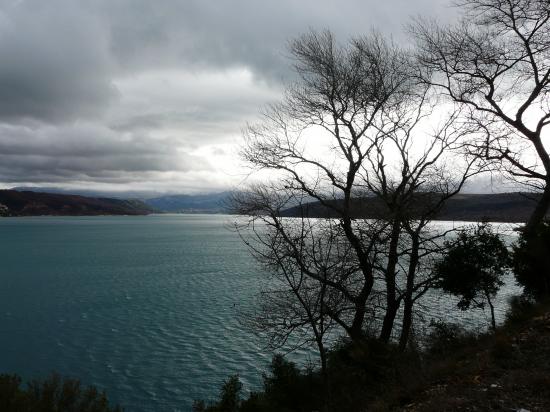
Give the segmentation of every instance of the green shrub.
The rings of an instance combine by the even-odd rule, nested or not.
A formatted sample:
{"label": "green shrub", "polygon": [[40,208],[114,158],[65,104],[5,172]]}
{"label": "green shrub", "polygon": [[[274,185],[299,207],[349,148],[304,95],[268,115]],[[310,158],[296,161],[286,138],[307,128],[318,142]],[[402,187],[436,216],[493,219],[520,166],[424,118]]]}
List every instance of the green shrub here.
{"label": "green shrub", "polygon": [[457,239],[451,242],[446,242],[447,252],[436,266],[435,271],[437,278],[437,286],[446,292],[455,295],[460,299],[457,305],[461,310],[466,310],[471,307],[478,308],[484,308],[485,304],[489,305],[491,313],[492,328],[496,328],[494,308],[492,301],[503,284],[502,278],[510,266],[510,259],[508,250],[498,234],[493,232],[490,225],[486,223],[482,223],[472,230],[461,231],[458,235]]}
{"label": "green shrub", "polygon": [[517,245],[514,246],[513,255],[513,266],[516,279],[520,285],[524,287],[525,294],[531,297],[539,300],[544,298],[550,296],[550,222],[546,221],[539,225],[534,236],[528,238],[522,234]]}
{"label": "green shrub", "polygon": [[442,355],[453,352],[458,347],[462,345],[465,341],[473,339],[473,335],[469,334],[462,326],[454,323],[448,323],[440,320],[436,321],[432,320],[430,323],[430,330],[425,339],[425,343],[427,352],[432,355]]}
{"label": "green shrub", "polygon": [[[264,377],[263,391],[250,394],[248,398],[240,401],[238,412],[296,412],[329,411],[349,412],[363,410],[365,405],[376,404],[380,406],[398,400],[400,406],[407,404],[410,400],[410,387],[421,382],[419,355],[411,352],[404,353],[398,350],[397,346],[385,344],[375,339],[366,339],[362,342],[342,341],[337,347],[329,352],[327,366],[328,380],[324,380],[320,370],[311,368],[299,369],[294,363],[287,360],[281,355],[275,355],[272,360],[269,371]],[[203,402],[195,402],[195,412],[217,412],[233,409],[223,409],[224,399],[222,390],[218,402],[208,406]]]}
{"label": "green shrub", "polygon": [[509,303],[509,307],[506,316],[506,324],[520,324],[534,316],[537,312],[537,306],[534,300],[528,296],[515,296],[510,299]]}
{"label": "green shrub", "polygon": [[0,411],[14,411],[25,410],[25,401],[26,403],[25,393],[20,389],[21,382],[21,378],[15,375],[0,375]]}
{"label": "green shrub", "polygon": [[0,378],[0,411],[5,412],[117,412],[123,410],[118,406],[111,408],[104,392],[100,392],[93,386],[83,387],[77,379],[62,378],[55,374],[44,380],[35,380],[22,387],[21,378],[16,375],[10,375],[2,374]]}
{"label": "green shrub", "polygon": [[240,412],[242,384],[239,379],[238,375],[233,375],[226,380],[222,386],[219,397],[221,399],[217,402],[207,407],[203,400],[198,400],[193,403],[193,410],[196,412]]}
{"label": "green shrub", "polygon": [[321,385],[320,377],[310,369],[300,371],[295,363],[288,361],[282,355],[278,354],[273,357],[270,367],[270,373],[263,376],[265,400],[270,405],[275,406],[282,411],[305,411],[310,409],[314,404],[318,407],[322,406],[322,399],[317,399],[311,394],[320,393]]}

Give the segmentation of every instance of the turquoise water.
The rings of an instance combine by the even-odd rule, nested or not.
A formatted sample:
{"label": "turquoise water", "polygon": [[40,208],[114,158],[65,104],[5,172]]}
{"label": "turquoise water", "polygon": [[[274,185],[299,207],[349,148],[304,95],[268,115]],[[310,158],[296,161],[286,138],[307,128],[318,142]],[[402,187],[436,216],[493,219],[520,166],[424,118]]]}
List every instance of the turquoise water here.
{"label": "turquoise water", "polygon": [[120,403],[129,411],[190,411],[193,399],[215,397],[223,380],[230,374],[239,373],[246,386],[251,388],[259,386],[260,372],[269,362],[271,354],[262,348],[262,343],[238,324],[238,311],[251,302],[257,288],[258,273],[253,261],[237,235],[226,229],[231,217],[207,215],[176,215],[136,217],[44,217],[0,219],[0,372],[20,373],[25,379],[44,377],[52,371],[79,378],[84,382],[106,389],[110,399]]}
{"label": "turquoise water", "polygon": [[[262,278],[253,260],[237,234],[227,228],[234,217],[215,215],[164,215],[137,217],[33,217],[0,219],[0,372],[19,373],[24,379],[43,378],[53,371],[81,379],[84,384],[93,384],[107,391],[109,398],[125,407],[127,411],[190,411],[193,399],[214,399],[227,375],[238,373],[247,389],[259,388],[261,375],[269,363],[272,353],[264,348],[261,340],[239,325],[239,311],[250,308]],[[425,325],[432,318],[452,319],[474,328],[488,325],[487,313],[473,311],[463,314],[456,310],[456,300],[432,291],[418,308]],[[502,321],[507,298],[518,291],[511,280],[499,297],[497,315]],[[444,230],[455,224],[448,222],[436,222]],[[303,352],[294,355],[303,361],[308,355]],[[510,232],[510,227],[502,225],[501,230]]]}

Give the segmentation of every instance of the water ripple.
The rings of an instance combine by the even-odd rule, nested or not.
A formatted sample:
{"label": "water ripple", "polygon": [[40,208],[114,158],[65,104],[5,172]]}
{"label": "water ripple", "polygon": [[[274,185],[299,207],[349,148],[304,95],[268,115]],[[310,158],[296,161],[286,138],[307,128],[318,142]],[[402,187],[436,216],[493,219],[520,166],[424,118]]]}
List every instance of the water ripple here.
{"label": "water ripple", "polygon": [[[237,309],[246,309],[258,290],[259,278],[255,265],[235,233],[224,230],[227,216],[176,216],[65,218],[17,218],[0,220],[0,259],[2,263],[0,297],[1,330],[0,349],[0,371],[19,373],[27,379],[45,376],[54,370],[107,390],[111,399],[124,405],[128,411],[189,411],[194,399],[211,399],[218,394],[220,384],[230,374],[239,373],[247,390],[260,388],[261,373],[269,364],[271,353],[262,349],[262,342],[241,327],[237,318]],[[449,310],[449,300],[437,303],[442,314]],[[307,359],[311,352],[303,350],[295,354],[296,358]]]}

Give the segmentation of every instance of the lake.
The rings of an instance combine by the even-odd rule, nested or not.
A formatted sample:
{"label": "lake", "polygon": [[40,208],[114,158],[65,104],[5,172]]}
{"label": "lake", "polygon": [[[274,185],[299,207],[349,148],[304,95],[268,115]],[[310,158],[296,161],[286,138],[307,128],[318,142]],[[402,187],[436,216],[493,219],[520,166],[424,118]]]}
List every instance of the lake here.
{"label": "lake", "polygon": [[[24,379],[41,378],[54,371],[106,390],[110,400],[120,404],[128,411],[189,411],[194,399],[214,399],[227,375],[238,373],[247,389],[260,388],[261,374],[270,362],[272,353],[263,347],[264,342],[240,326],[238,313],[249,308],[259,288],[260,272],[236,233],[227,229],[233,217],[220,215],[154,215],[133,217],[33,217],[0,219],[0,373],[19,373]],[[452,299],[433,294],[429,299],[430,316],[446,316],[450,310],[456,313]],[[478,313],[458,314],[460,321],[474,327],[483,323],[485,314]],[[510,283],[499,297],[499,319],[503,317],[506,299],[519,290]],[[309,355],[304,351],[293,356],[305,360]]]}

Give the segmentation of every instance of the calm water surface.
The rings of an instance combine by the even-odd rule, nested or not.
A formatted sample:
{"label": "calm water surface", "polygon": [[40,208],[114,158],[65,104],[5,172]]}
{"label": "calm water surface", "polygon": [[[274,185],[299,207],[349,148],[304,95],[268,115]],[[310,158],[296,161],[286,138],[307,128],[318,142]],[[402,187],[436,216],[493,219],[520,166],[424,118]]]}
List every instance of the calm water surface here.
{"label": "calm water surface", "polygon": [[[0,372],[18,373],[25,379],[45,377],[52,371],[79,378],[86,384],[93,384],[107,390],[110,399],[123,405],[127,411],[189,411],[194,399],[211,399],[215,397],[223,380],[230,374],[238,373],[248,389],[259,388],[261,373],[269,363],[271,354],[262,347],[262,342],[238,324],[238,311],[249,307],[258,288],[259,274],[254,262],[236,234],[226,229],[232,217],[216,215],[164,215],[140,217],[44,217],[0,219]],[[434,313],[444,316],[454,305],[448,297],[430,296],[428,307],[435,308]],[[478,314],[465,317],[464,322],[474,324],[481,321]],[[501,302],[516,291],[511,286],[500,296]],[[297,354],[304,360],[307,354]]]}

